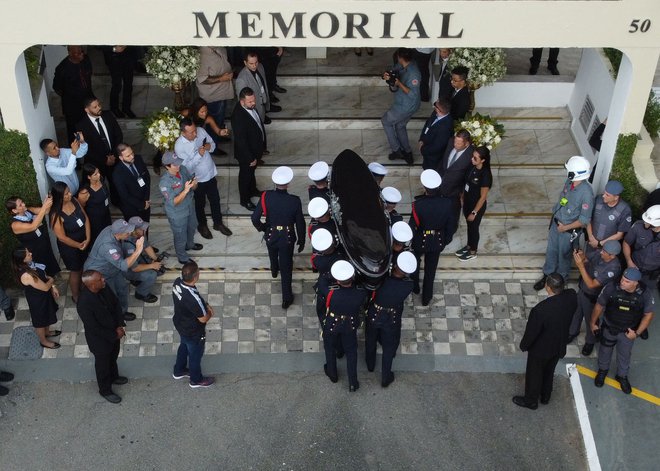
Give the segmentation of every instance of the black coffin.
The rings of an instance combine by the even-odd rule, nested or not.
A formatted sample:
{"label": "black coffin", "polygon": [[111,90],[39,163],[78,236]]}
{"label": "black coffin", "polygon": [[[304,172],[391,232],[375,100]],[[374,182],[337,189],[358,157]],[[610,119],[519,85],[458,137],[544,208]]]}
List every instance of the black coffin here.
{"label": "black coffin", "polygon": [[332,196],[331,213],[337,227],[340,240],[350,260],[358,272],[364,276],[366,284],[375,287],[388,270],[391,256],[391,236],[389,220],[383,207],[379,188],[363,159],[353,151],[346,149],[339,154],[332,165],[330,187]]}

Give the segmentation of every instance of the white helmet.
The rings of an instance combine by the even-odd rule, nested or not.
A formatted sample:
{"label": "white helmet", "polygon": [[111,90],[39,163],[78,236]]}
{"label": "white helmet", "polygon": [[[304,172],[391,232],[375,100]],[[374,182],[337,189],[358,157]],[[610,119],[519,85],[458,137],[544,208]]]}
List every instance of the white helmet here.
{"label": "white helmet", "polygon": [[643,213],[642,217],[643,221],[652,226],[656,227],[660,227],[660,205],[655,205],[650,207],[647,211]]}
{"label": "white helmet", "polygon": [[574,156],[569,159],[565,165],[568,174],[568,178],[574,182],[588,179],[590,175],[590,164],[588,160],[584,157],[580,156]]}

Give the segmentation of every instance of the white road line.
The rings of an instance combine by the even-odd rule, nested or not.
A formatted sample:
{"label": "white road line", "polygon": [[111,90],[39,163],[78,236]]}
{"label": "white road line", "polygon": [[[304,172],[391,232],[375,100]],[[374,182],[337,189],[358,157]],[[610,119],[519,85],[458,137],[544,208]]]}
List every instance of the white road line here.
{"label": "white road line", "polygon": [[601,471],[601,466],[599,460],[590,422],[581,384],[580,377],[575,364],[571,363],[566,365],[567,373],[570,379],[570,382],[574,397],[576,407],[584,442],[587,456],[588,464],[590,471]]}

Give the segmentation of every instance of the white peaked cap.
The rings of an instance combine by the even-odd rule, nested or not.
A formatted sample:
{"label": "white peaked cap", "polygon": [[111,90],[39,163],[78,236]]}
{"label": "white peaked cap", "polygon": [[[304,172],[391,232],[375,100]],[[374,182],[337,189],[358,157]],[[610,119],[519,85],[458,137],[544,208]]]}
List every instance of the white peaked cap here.
{"label": "white peaked cap", "polygon": [[316,250],[321,252],[327,250],[332,245],[333,241],[333,236],[328,229],[320,228],[315,230],[312,234],[311,239],[312,247]]}
{"label": "white peaked cap", "polygon": [[320,197],[314,197],[308,204],[308,214],[313,218],[319,218],[323,216],[327,213],[329,206],[327,202],[324,198]]}
{"label": "white peaked cap", "polygon": [[401,243],[406,243],[413,239],[413,233],[411,228],[406,222],[402,221],[397,221],[392,227],[392,235],[395,240]]}
{"label": "white peaked cap", "polygon": [[398,268],[403,272],[407,274],[411,274],[414,273],[417,267],[417,261],[413,253],[408,251],[404,251],[398,255],[396,263]]}
{"label": "white peaked cap", "polygon": [[350,279],[354,276],[355,271],[352,265],[348,262],[343,260],[339,260],[334,263],[331,268],[331,275],[338,281],[346,281]]}
{"label": "white peaked cap", "polygon": [[401,202],[402,197],[401,193],[394,187],[389,186],[382,189],[381,193],[382,197],[386,202],[394,204]]}
{"label": "white peaked cap", "polygon": [[386,167],[381,164],[376,162],[373,162],[368,164],[368,169],[369,169],[371,173],[383,176],[387,175],[387,171]]}
{"label": "white peaked cap", "polygon": [[439,187],[442,183],[442,179],[436,171],[431,169],[427,169],[422,172],[420,178],[421,184],[426,188],[431,189],[435,189]]}
{"label": "white peaked cap", "polygon": [[324,179],[328,176],[329,172],[329,166],[326,162],[322,161],[318,161],[312,165],[308,171],[308,177],[313,181],[319,181]]}
{"label": "white peaked cap", "polygon": [[293,171],[290,167],[284,166],[280,166],[273,171],[272,176],[272,181],[277,185],[286,185],[292,181],[293,175]]}

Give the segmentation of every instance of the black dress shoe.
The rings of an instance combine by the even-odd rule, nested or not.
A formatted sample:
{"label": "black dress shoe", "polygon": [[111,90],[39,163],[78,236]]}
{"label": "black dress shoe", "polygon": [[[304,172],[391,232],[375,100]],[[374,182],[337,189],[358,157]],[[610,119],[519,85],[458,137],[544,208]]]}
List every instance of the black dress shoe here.
{"label": "black dress shoe", "polygon": [[387,379],[382,381],[381,385],[383,388],[387,388],[393,381],[394,383],[395,376],[394,378],[394,373],[391,372],[388,378]]}
{"label": "black dress shoe", "polygon": [[246,209],[250,211],[254,211],[255,208],[256,210],[256,206],[251,202],[247,202],[245,203],[241,203],[241,206],[245,207]]}
{"label": "black dress shoe", "polygon": [[524,407],[532,410],[536,410],[538,407],[538,403],[534,402],[527,402],[524,396],[514,396],[512,399],[513,403],[521,407]]}
{"label": "black dress shoe", "polygon": [[432,299],[422,299],[422,306],[428,306],[431,300]]}
{"label": "black dress shoe", "polygon": [[286,93],[287,91],[288,90],[276,84],[273,88],[273,91],[279,93]]}
{"label": "black dress shoe", "polygon": [[4,396],[8,395],[9,391],[9,389],[3,386],[0,386],[0,396]]}
{"label": "black dress shoe", "polygon": [[124,385],[128,383],[128,378],[124,376],[116,376],[118,377],[113,380],[112,384],[117,385]]}
{"label": "black dress shoe", "polygon": [[631,394],[632,390],[632,388],[629,382],[627,377],[623,377],[616,374],[615,379],[619,382],[622,392],[626,394]]}
{"label": "black dress shoe", "polygon": [[123,316],[125,321],[132,321],[136,319],[136,315],[133,313],[129,312],[125,312]]}
{"label": "black dress shoe", "polygon": [[360,386],[358,381],[354,384],[349,386],[349,392],[354,392],[358,390]]}
{"label": "black dress shoe", "polygon": [[326,375],[331,381],[333,383],[337,383],[338,381],[338,376],[334,376],[334,377],[329,374],[327,368],[327,364],[324,364],[324,371]]}
{"label": "black dress shoe", "polygon": [[603,370],[599,369],[595,378],[594,381],[595,386],[600,388],[604,385],[605,379],[607,376],[608,370]]}
{"label": "black dress shoe", "polygon": [[208,227],[209,226],[199,226],[198,229],[198,231],[203,238],[207,239],[211,239],[214,237],[213,236]]}
{"label": "black dress shoe", "polygon": [[127,109],[123,109],[123,113],[130,119],[136,119],[137,117],[135,113],[129,108],[125,108]]}
{"label": "black dress shoe", "polygon": [[414,164],[414,160],[412,152],[404,152],[403,155],[403,157],[405,161],[408,165],[412,165]]}
{"label": "black dress shoe", "polygon": [[551,74],[556,76],[560,75],[560,72],[558,70],[556,66],[548,66],[548,70],[552,73]]}
{"label": "black dress shoe", "polygon": [[413,293],[415,294],[419,294],[421,291],[419,286],[415,286],[413,289]]}
{"label": "black dress shoe", "polygon": [[280,112],[282,111],[282,107],[278,105],[271,104],[270,107],[269,112],[273,113],[274,112]]}
{"label": "black dress shoe", "polygon": [[533,289],[536,291],[541,291],[545,286],[545,284],[547,279],[547,275],[544,274],[542,278],[536,282],[533,286]]}
{"label": "black dress shoe", "polygon": [[7,372],[2,371],[1,373],[0,371],[0,382],[9,382],[13,380],[14,378],[14,374]]}
{"label": "black dress shoe", "polygon": [[203,249],[203,245],[199,243],[194,243],[194,245],[188,250],[197,251],[198,251]]}
{"label": "black dress shoe", "polygon": [[125,114],[120,110],[117,108],[115,108],[111,110],[117,119],[125,118]]}
{"label": "black dress shoe", "polygon": [[158,301],[158,297],[155,295],[151,293],[145,296],[139,295],[141,294],[135,293],[135,298],[142,301],[146,303],[153,303],[157,301]]}
{"label": "black dress shoe", "polygon": [[277,278],[279,273],[279,270],[271,270],[271,274],[272,278]]}
{"label": "black dress shoe", "polygon": [[283,309],[287,309],[292,305],[294,298],[293,296],[290,300],[284,301],[282,303],[282,307]]}
{"label": "black dress shoe", "polygon": [[226,226],[222,223],[217,223],[213,225],[213,229],[220,232],[224,235],[226,236],[230,236],[233,234],[231,230]]}
{"label": "black dress shoe", "polygon": [[540,400],[541,404],[546,405],[550,402],[550,396],[541,396]]}
{"label": "black dress shoe", "polygon": [[392,152],[388,155],[388,159],[391,160],[397,160],[404,159],[404,157],[403,153],[399,150]]}
{"label": "black dress shoe", "polygon": [[122,401],[121,397],[114,393],[111,393],[107,395],[103,395],[101,396],[109,402],[110,402],[114,404],[117,404],[121,402]]}
{"label": "black dress shoe", "polygon": [[272,121],[270,117],[266,116],[265,115],[264,124],[266,125],[271,124]]}
{"label": "black dress shoe", "polygon": [[11,306],[4,311],[7,320],[10,321],[14,319],[15,317],[15,311],[13,307],[14,306]]}
{"label": "black dress shoe", "polygon": [[592,352],[594,348],[594,344],[592,343],[585,343],[581,352],[583,356],[589,356]]}
{"label": "black dress shoe", "polygon": [[269,101],[272,103],[276,103],[280,102],[279,98],[273,94],[272,93],[269,97]]}
{"label": "black dress shoe", "polygon": [[536,75],[538,70],[538,65],[531,65],[529,71],[529,75]]}

